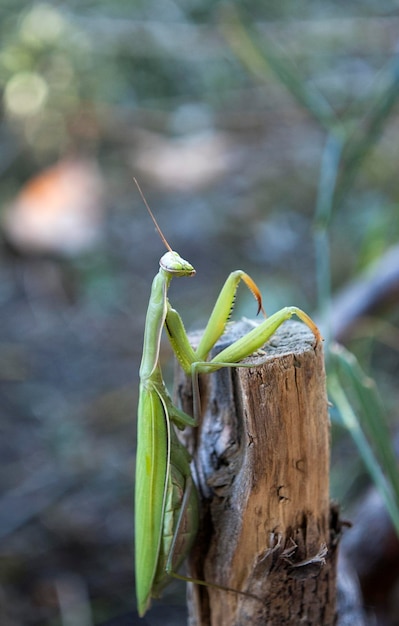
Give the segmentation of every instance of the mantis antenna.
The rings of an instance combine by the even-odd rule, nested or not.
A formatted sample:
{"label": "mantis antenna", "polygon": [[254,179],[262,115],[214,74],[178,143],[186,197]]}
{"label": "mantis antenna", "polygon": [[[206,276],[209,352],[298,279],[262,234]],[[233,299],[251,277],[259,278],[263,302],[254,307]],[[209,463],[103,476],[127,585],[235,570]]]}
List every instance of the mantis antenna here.
{"label": "mantis antenna", "polygon": [[162,241],[168,250],[168,251],[172,252],[172,249],[166,239],[160,227],[157,222],[157,221],[150,208],[143,193],[137,180],[134,176],[133,180],[137,187],[141,197],[146,207]]}

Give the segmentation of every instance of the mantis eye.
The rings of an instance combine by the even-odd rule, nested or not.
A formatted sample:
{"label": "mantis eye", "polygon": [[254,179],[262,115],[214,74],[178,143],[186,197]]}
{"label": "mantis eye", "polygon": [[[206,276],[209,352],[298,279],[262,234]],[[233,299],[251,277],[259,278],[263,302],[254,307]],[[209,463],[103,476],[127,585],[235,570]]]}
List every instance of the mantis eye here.
{"label": "mantis eye", "polygon": [[180,256],[177,252],[173,251],[169,251],[162,256],[159,263],[161,268],[167,272],[172,274],[175,276],[193,276],[196,272],[192,265],[187,261]]}

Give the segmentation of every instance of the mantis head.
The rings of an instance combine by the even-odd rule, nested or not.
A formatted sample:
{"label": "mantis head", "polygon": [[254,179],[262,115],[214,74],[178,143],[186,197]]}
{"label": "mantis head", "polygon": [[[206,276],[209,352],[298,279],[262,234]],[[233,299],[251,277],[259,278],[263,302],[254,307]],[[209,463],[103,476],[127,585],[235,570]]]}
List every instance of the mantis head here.
{"label": "mantis head", "polygon": [[176,251],[170,250],[161,257],[159,264],[161,268],[166,272],[174,276],[194,276],[196,272],[192,265],[187,261],[180,256]]}

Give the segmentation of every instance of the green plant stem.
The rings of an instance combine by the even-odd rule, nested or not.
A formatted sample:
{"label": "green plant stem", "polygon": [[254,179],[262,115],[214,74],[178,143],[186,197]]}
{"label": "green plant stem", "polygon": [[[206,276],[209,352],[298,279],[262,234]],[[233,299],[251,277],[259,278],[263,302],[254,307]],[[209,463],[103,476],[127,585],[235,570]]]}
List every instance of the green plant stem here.
{"label": "green plant stem", "polygon": [[328,384],[329,394],[340,414],[344,425],[350,433],[373,480],[383,500],[396,532],[399,537],[399,511],[389,484],[358,421],[357,417],[341,384],[337,376],[332,372],[328,378]]}

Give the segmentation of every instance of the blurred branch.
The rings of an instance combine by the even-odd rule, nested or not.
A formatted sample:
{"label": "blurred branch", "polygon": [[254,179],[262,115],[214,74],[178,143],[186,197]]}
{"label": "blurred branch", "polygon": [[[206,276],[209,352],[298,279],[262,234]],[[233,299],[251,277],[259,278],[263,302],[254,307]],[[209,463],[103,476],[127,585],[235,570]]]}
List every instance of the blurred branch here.
{"label": "blurred branch", "polygon": [[331,320],[332,332],[335,339],[339,341],[345,340],[354,327],[358,327],[361,320],[374,314],[388,305],[394,306],[398,304],[399,294],[399,244],[386,251],[369,271],[349,283],[343,290],[333,297],[331,305],[335,314]]}

